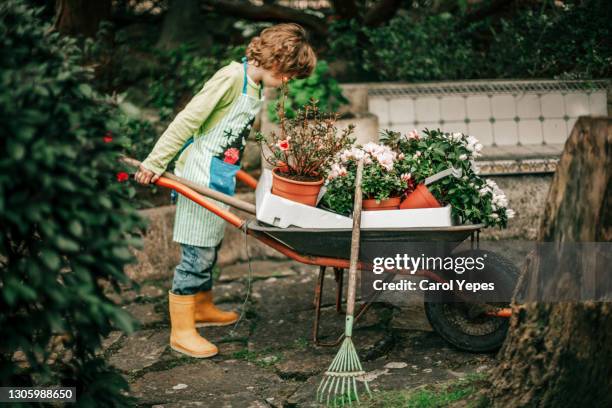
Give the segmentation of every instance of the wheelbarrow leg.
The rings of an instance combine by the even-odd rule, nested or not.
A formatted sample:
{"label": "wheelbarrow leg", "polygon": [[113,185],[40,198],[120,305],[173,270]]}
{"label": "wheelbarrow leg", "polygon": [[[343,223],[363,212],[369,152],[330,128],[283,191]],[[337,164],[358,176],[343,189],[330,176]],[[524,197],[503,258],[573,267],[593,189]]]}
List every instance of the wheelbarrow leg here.
{"label": "wheelbarrow leg", "polygon": [[336,285],[336,309],[337,313],[342,314],[342,308],[341,306],[342,302],[343,284],[344,268],[334,268],[335,277]]}
{"label": "wheelbarrow leg", "polygon": [[320,266],[319,274],[317,284],[315,288],[315,297],[314,301],[315,311],[315,318],[313,330],[313,341],[316,346],[327,347],[331,347],[339,345],[342,340],[343,340],[344,334],[338,338],[335,342],[326,343],[319,341],[319,329],[321,309],[322,297],[326,267]]}

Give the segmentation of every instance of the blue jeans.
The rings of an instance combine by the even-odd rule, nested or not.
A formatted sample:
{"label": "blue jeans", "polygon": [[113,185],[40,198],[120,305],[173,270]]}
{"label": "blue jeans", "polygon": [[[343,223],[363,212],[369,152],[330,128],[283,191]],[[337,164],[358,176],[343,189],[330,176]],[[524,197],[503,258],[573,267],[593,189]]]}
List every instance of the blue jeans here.
{"label": "blue jeans", "polygon": [[216,263],[218,251],[222,243],[215,247],[200,247],[183,244],[181,244],[182,259],[175,269],[172,288],[172,293],[179,295],[192,295],[201,291],[206,291],[211,290],[213,282],[213,269]]}

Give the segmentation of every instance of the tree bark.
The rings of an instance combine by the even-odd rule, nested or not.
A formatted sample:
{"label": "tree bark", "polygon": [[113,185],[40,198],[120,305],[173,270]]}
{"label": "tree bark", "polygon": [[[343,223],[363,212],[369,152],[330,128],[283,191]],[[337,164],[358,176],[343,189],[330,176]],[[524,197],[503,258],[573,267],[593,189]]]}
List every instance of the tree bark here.
{"label": "tree bark", "polygon": [[94,37],[98,30],[100,22],[104,20],[110,20],[111,14],[111,0],[98,0],[94,1],[86,0],[57,0],[56,5],[55,27],[59,32],[69,35],[83,35],[89,37]]}
{"label": "tree bark", "polygon": [[[492,386],[487,393],[495,407],[597,407],[612,406],[612,303],[585,301],[571,302],[513,304],[513,314],[508,337],[500,353],[501,362],[493,371],[491,376]],[[612,119],[582,117],[577,122],[566,144],[550,189],[539,234],[538,241],[559,243],[578,242],[612,242],[612,182]],[[585,268],[560,264],[554,271],[553,281],[548,274],[550,294],[578,293],[583,289]],[[524,265],[522,283],[538,272],[539,260],[535,254]],[[525,288],[518,285],[517,294]],[[604,259],[610,254],[602,254]]]}
{"label": "tree bark", "polygon": [[233,0],[202,0],[201,2],[212,10],[224,13],[254,21],[293,22],[301,25],[308,30],[320,36],[324,36],[327,32],[327,28],[325,20],[319,17],[288,7],[275,4],[269,4],[265,3],[260,6],[256,6],[248,2],[237,1]]}

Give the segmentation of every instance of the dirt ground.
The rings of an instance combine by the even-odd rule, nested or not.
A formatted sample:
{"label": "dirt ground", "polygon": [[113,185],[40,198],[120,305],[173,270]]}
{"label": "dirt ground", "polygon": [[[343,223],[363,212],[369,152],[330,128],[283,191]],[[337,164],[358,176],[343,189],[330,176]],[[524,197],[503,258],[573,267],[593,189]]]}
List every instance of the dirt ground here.
{"label": "dirt ground", "polygon": [[[220,348],[220,354],[210,359],[196,359],[184,356],[168,348],[169,322],[167,307],[167,294],[171,280],[143,282],[139,291],[130,290],[115,299],[142,323],[140,328],[129,337],[116,331],[104,341],[104,352],[110,363],[122,371],[131,384],[131,391],[142,407],[304,407],[319,406],[315,400],[316,389],[338,349],[313,346],[312,329],[314,318],[313,298],[318,268],[289,261],[255,261],[250,264],[252,280],[249,300],[245,303],[249,280],[249,263],[240,263],[223,268],[214,289],[217,302],[221,308],[242,310],[243,317],[237,326],[200,329],[202,334]],[[452,347],[433,332],[420,305],[396,306],[378,302],[357,324],[354,333],[354,340],[375,397],[389,391],[405,392],[427,384],[441,384],[485,371],[495,364],[495,355],[462,352]],[[328,272],[325,283],[321,330],[325,340],[335,339],[344,329],[344,316],[335,311],[333,273]]]}

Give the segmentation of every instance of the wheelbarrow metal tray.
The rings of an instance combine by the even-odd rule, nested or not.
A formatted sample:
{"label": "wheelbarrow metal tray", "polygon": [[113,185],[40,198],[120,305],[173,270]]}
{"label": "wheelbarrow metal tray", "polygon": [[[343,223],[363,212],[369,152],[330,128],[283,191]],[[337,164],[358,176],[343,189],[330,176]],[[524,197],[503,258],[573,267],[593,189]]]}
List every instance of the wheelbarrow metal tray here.
{"label": "wheelbarrow metal tray", "polygon": [[[324,229],[320,228],[300,228],[296,227],[280,228],[268,225],[252,219],[248,224],[247,228],[255,232],[267,235],[299,253],[313,256],[339,258],[348,258],[350,252],[351,228]],[[378,245],[386,243],[392,244],[411,243],[443,243],[448,251],[451,250],[484,226],[482,223],[443,227],[402,228],[371,229],[366,228],[361,230],[361,241],[364,246],[369,243]]]}

